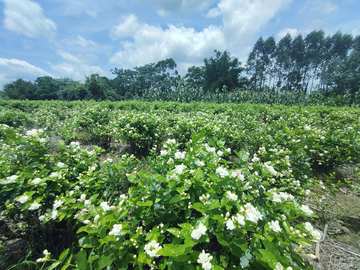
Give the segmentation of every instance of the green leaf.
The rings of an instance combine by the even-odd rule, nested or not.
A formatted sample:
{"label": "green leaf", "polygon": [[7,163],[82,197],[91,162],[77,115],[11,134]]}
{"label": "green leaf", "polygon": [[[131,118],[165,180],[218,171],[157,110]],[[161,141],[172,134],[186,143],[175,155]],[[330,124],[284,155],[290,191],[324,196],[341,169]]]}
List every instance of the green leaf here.
{"label": "green leaf", "polygon": [[198,202],[196,202],[193,206],[193,208],[199,212],[204,214],[206,211],[205,207],[202,203]]}
{"label": "green leaf", "polygon": [[59,257],[59,261],[62,261],[64,257],[68,254],[69,250],[69,248],[67,249],[61,253]]}
{"label": "green leaf", "polygon": [[162,258],[159,263],[160,264],[158,264],[160,269],[163,270],[164,270],[167,264],[167,258],[163,257]]}
{"label": "green leaf", "polygon": [[172,244],[164,244],[162,249],[158,252],[159,255],[166,256],[176,256],[184,254],[185,250],[185,246],[183,245],[176,246]]}
{"label": "green leaf", "polygon": [[7,138],[10,140],[15,140],[16,138],[16,132],[14,130],[10,129],[6,129],[5,133]]}
{"label": "green leaf", "polygon": [[201,168],[197,168],[194,173],[194,178],[199,181],[203,179],[204,175],[204,174]]}
{"label": "green leaf", "polygon": [[65,270],[71,265],[67,264],[65,265],[61,268],[61,270]]}
{"label": "green leaf", "polygon": [[227,267],[227,266],[229,262],[229,256],[227,255],[228,256],[220,255],[220,260],[223,266],[226,267]]}
{"label": "green leaf", "polygon": [[81,270],[86,269],[87,263],[87,254],[85,250],[81,249],[79,253],[77,255],[76,259],[76,263],[77,267]]}
{"label": "green leaf", "polygon": [[246,240],[244,239],[235,239],[233,242],[245,252],[245,250],[246,252],[248,248],[248,244]]}
{"label": "green leaf", "polygon": [[97,243],[97,239],[93,237],[90,238],[89,236],[86,236],[79,239],[79,245],[84,248],[89,248],[96,247]]}
{"label": "green leaf", "polygon": [[139,254],[138,259],[138,261],[141,265],[142,264],[145,262],[147,255],[143,252]]}
{"label": "green leaf", "polygon": [[271,269],[275,269],[277,263],[277,259],[275,257],[270,251],[263,249],[262,249],[257,250],[261,253],[262,257],[260,260],[266,263],[270,266]]}
{"label": "green leaf", "polygon": [[238,152],[234,151],[238,157],[241,162],[245,162],[248,161],[249,155],[247,152],[243,151]]}
{"label": "green leaf", "polygon": [[223,246],[229,246],[229,237],[223,233],[219,233],[217,234],[216,235],[217,241]]}
{"label": "green leaf", "polygon": [[59,262],[55,262],[47,269],[50,270],[54,269],[61,263]]}
{"label": "green leaf", "polygon": [[98,265],[99,269],[106,268],[104,267],[110,266],[115,259],[115,255],[112,251],[108,251],[107,250],[106,255],[102,255],[99,260]]}
{"label": "green leaf", "polygon": [[218,265],[214,265],[214,270],[223,270],[224,268]]}

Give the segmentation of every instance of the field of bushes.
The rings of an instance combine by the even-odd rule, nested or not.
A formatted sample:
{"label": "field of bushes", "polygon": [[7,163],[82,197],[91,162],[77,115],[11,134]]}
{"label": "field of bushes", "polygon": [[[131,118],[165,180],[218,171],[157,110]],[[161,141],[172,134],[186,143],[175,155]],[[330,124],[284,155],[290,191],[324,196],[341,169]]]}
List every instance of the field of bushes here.
{"label": "field of bushes", "polygon": [[[152,102],[135,101],[111,102],[77,101],[72,102],[50,101],[0,101],[0,249],[0,269],[160,269],[314,269],[304,257],[316,257],[305,249],[321,239],[321,233],[311,222],[317,216],[307,203],[307,198],[314,188],[325,185],[315,176],[343,165],[356,165],[360,163],[360,109],[348,107],[267,105],[259,104]],[[17,254],[8,251],[15,242],[19,246]]]}

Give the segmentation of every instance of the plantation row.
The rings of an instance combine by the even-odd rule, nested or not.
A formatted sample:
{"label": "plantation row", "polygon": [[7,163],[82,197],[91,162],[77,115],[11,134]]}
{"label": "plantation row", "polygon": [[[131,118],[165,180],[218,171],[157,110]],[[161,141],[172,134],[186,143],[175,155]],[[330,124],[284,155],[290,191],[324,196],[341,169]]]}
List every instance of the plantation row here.
{"label": "plantation row", "polygon": [[[303,252],[303,248],[319,240],[322,234],[311,225],[307,218],[316,216],[304,201],[313,187],[322,184],[313,178],[312,169],[327,169],[340,164],[359,164],[360,109],[345,107],[293,107],[241,104],[167,103],[125,102],[114,103],[1,101],[0,114],[0,216],[1,244],[5,245],[9,239],[22,239],[30,245],[32,251],[27,261],[13,262],[1,254],[2,268],[17,264],[37,268],[56,269],[198,269],[313,269],[300,255],[315,256]],[[127,153],[115,156],[119,145],[126,146]],[[81,145],[98,144],[90,151]]]}

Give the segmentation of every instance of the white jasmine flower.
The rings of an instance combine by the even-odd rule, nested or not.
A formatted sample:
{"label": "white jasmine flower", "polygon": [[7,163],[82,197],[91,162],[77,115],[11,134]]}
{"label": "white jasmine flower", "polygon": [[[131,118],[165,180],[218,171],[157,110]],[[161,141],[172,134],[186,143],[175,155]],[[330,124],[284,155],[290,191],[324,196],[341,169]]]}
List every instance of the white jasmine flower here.
{"label": "white jasmine flower", "polygon": [[57,166],[61,168],[65,166],[65,164],[61,162],[59,162],[58,161]]}
{"label": "white jasmine flower", "polygon": [[216,169],[216,173],[220,175],[221,178],[223,178],[227,176],[229,176],[229,172],[224,168],[223,167],[219,167]]}
{"label": "white jasmine flower", "polygon": [[238,214],[235,216],[235,220],[241,225],[245,225],[245,217],[242,215]]}
{"label": "white jasmine flower", "polygon": [[85,200],[86,198],[86,194],[81,194],[80,198],[81,200]]}
{"label": "white jasmine flower", "polygon": [[18,202],[23,203],[27,202],[27,201],[29,198],[29,196],[25,195],[20,196],[17,200]]}
{"label": "white jasmine flower", "polygon": [[41,215],[40,217],[39,215],[39,220],[42,221],[45,219],[45,215]]}
{"label": "white jasmine flower", "polygon": [[284,268],[281,263],[277,262],[276,267],[275,265],[275,270],[283,270]]}
{"label": "white jasmine flower", "polygon": [[49,176],[49,177],[54,178],[58,177],[58,172],[52,172]]}
{"label": "white jasmine flower", "polygon": [[35,185],[39,184],[42,180],[40,178],[36,178],[32,180],[32,183]]}
{"label": "white jasmine flower", "polygon": [[90,205],[91,203],[91,201],[89,200],[85,200],[84,202],[84,206]]}
{"label": "white jasmine flower", "polygon": [[29,210],[36,210],[40,208],[41,204],[36,202],[33,202],[29,208]]}
{"label": "white jasmine flower", "polygon": [[205,250],[203,250],[201,254],[200,252],[197,262],[200,264],[202,264],[202,268],[205,270],[210,270],[212,267],[210,262],[213,258],[214,257],[210,256],[210,253],[205,253]]}
{"label": "white jasmine flower", "polygon": [[230,200],[235,201],[239,198],[238,197],[236,194],[232,193],[229,191],[227,191],[227,195],[225,196]]}
{"label": "white jasmine flower", "polygon": [[197,160],[196,159],[195,164],[198,166],[205,166],[205,163],[203,161]]}
{"label": "white jasmine flower", "polygon": [[247,208],[245,215],[246,213],[246,219],[250,221],[255,223],[259,220],[262,220],[262,216],[260,212],[258,211],[256,207],[253,206],[249,203],[244,206]]}
{"label": "white jasmine flower", "polygon": [[309,125],[305,125],[304,128],[304,129],[308,131],[309,130],[311,130],[311,127]]}
{"label": "white jasmine flower", "polygon": [[311,223],[309,222],[305,222],[304,225],[305,225],[305,229],[309,231],[310,232],[314,230],[314,229]]}
{"label": "white jasmine flower", "polygon": [[54,221],[56,219],[58,211],[56,210],[55,210],[51,212],[51,217]]}
{"label": "white jasmine flower", "polygon": [[171,158],[169,158],[167,162],[168,165],[169,163],[169,165],[174,163],[174,160]]}
{"label": "white jasmine flower", "polygon": [[119,236],[121,232],[122,228],[122,225],[120,224],[116,224],[112,226],[114,227],[113,228],[109,233],[109,235]]}
{"label": "white jasmine flower", "polygon": [[224,153],[220,150],[217,151],[218,156],[222,156],[223,154]]}
{"label": "white jasmine flower", "polygon": [[274,221],[269,222],[269,228],[273,230],[275,232],[280,232],[282,231],[280,227],[279,222],[278,220]]}
{"label": "white jasmine flower", "polygon": [[161,156],[164,156],[168,154],[168,151],[166,150],[161,150],[160,153]]}
{"label": "white jasmine flower", "polygon": [[282,200],[280,195],[275,193],[274,195],[273,193],[273,200],[271,201],[276,202],[280,202],[281,204]]}
{"label": "white jasmine flower", "polygon": [[107,211],[111,210],[111,208],[108,204],[107,202],[104,202],[100,203],[100,207],[104,210],[102,211]]}
{"label": "white jasmine flower", "polygon": [[86,225],[87,225],[92,221],[88,220],[85,220],[83,223]]}
{"label": "white jasmine flower", "polygon": [[100,218],[99,214],[98,216],[97,214],[94,219],[94,223],[96,223]]}
{"label": "white jasmine flower", "polygon": [[206,235],[207,228],[206,227],[204,224],[200,223],[197,228],[198,229],[193,230],[191,234],[191,237],[197,240],[203,235]]}
{"label": "white jasmine flower", "polygon": [[43,134],[43,130],[41,129],[33,129],[26,131],[26,136],[31,136],[36,137],[40,135],[42,132]]}
{"label": "white jasmine flower", "polygon": [[53,208],[54,210],[60,207],[64,201],[60,200],[55,200],[54,205],[53,203]]}
{"label": "white jasmine flower", "polygon": [[301,208],[302,211],[307,215],[312,215],[313,213],[313,211],[309,208],[310,207],[306,205],[302,205]]}
{"label": "white jasmine flower", "polygon": [[175,159],[185,159],[185,154],[187,153],[178,151],[176,152],[175,153]]}
{"label": "white jasmine flower", "polygon": [[162,247],[154,240],[152,240],[152,241],[145,245],[144,249],[147,254],[151,257],[159,257],[159,255],[156,255],[158,251],[162,249]]}
{"label": "white jasmine flower", "polygon": [[80,143],[78,142],[71,142],[70,145],[72,147],[79,147],[80,145]]}
{"label": "white jasmine flower", "polygon": [[233,220],[229,219],[226,223],[226,226],[228,230],[234,230],[235,228],[235,226]]}
{"label": "white jasmine flower", "polygon": [[176,144],[176,140],[174,139],[169,139],[165,142],[168,144]]}
{"label": "white jasmine flower", "polygon": [[74,192],[72,189],[69,193],[69,196],[71,196],[75,193]]}
{"label": "white jasmine flower", "polygon": [[184,172],[182,171],[188,167],[183,164],[180,165],[176,165],[175,168],[175,173],[180,175]]}
{"label": "white jasmine flower", "polygon": [[6,177],[6,180],[8,183],[15,182],[19,176],[15,175],[11,175],[13,176]]}

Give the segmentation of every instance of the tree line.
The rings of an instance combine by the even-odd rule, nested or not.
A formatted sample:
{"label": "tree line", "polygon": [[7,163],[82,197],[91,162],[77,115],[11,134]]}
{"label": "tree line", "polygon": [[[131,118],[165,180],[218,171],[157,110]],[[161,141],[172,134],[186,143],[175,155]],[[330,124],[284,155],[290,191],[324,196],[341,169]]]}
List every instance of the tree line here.
{"label": "tree line", "polygon": [[277,42],[273,36],[265,40],[261,37],[257,40],[244,65],[227,51],[222,52],[215,50],[213,56],[204,59],[204,65],[189,67],[185,76],[181,77],[176,69],[176,62],[170,58],[130,69],[120,68],[115,68],[110,71],[116,76],[112,79],[96,74],[86,75],[83,83],[69,78],[54,78],[47,76],[39,77],[33,82],[21,79],[5,84],[0,96],[6,99],[53,100],[118,100],[131,99],[142,96],[145,91],[171,91],[187,89],[193,89],[197,91],[214,92],[235,91],[239,89],[248,89],[258,91],[265,91],[269,90],[308,94],[318,89],[329,95],[342,95],[347,93],[354,96],[360,87],[360,36],[354,37],[350,34],[345,34],[338,32],[333,35],[325,36],[324,30],[314,30],[305,37],[300,34],[293,38],[288,33]]}

